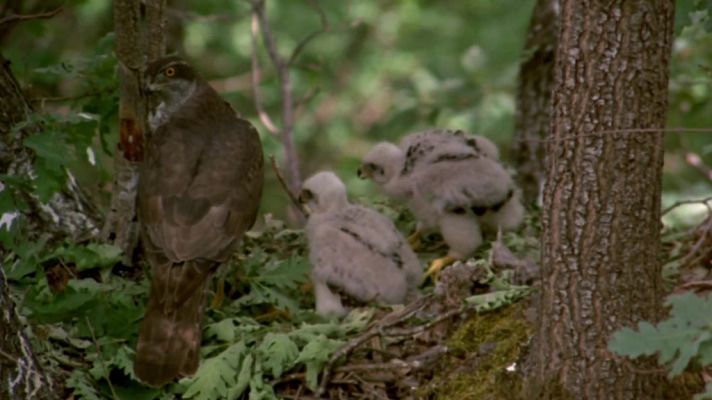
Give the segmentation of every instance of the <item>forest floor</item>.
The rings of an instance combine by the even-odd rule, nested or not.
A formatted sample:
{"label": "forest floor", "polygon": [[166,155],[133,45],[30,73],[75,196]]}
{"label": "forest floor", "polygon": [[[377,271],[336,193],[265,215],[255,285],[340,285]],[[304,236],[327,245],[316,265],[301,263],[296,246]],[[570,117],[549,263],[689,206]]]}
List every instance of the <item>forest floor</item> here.
{"label": "forest floor", "polygon": [[[64,399],[98,399],[243,398],[250,392],[250,398],[328,399],[513,399],[519,384],[519,369],[533,332],[538,274],[539,222],[531,216],[522,230],[489,240],[471,259],[453,264],[442,272],[436,284],[429,282],[422,288],[422,296],[407,305],[388,307],[355,307],[344,320],[326,320],[315,315],[308,280],[307,250],[303,230],[287,229],[283,223],[266,216],[257,230],[248,233],[232,264],[220,270],[208,311],[204,331],[202,364],[196,375],[160,389],[145,388],[136,381],[132,368],[133,350],[148,288],[147,276],[140,264],[129,268],[117,262],[119,256],[101,245],[63,246],[38,259],[41,271],[16,265],[8,274],[23,315],[27,315],[33,327],[30,333],[39,360],[58,385]],[[712,216],[691,229],[665,229],[663,237],[664,277],[668,292],[712,290]],[[676,380],[679,393],[700,393],[702,386],[700,371]],[[407,213],[384,206],[377,206],[395,220],[403,232],[411,231],[414,222]],[[419,256],[425,264],[442,253],[442,244],[430,237]]]}

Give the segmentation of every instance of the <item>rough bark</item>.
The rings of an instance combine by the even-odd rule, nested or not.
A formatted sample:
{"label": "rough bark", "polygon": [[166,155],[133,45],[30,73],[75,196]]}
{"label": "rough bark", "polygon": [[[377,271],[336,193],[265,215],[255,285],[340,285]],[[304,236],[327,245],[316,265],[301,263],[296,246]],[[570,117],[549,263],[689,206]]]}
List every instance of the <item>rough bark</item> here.
{"label": "rough bark", "polygon": [[8,290],[8,286],[4,271],[0,268],[0,315],[0,399],[53,399],[59,397],[53,393],[52,381],[48,379],[35,358],[29,340],[24,332],[24,326]]}
{"label": "rough bark", "polygon": [[[54,194],[47,203],[43,203],[36,197],[24,191],[19,193],[27,207],[21,212],[26,229],[22,232],[28,240],[36,240],[40,237],[53,241],[68,239],[75,241],[83,241],[98,235],[98,217],[92,212],[71,175],[67,171],[68,177],[67,184],[63,191]],[[0,55],[0,173],[30,179],[34,177],[33,167],[34,155],[28,148],[23,146],[23,140],[37,130],[38,126],[30,126],[13,131],[14,126],[27,120],[32,110],[10,68],[10,61]],[[0,191],[6,189],[0,185]]]}
{"label": "rough bark", "polygon": [[662,293],[661,268],[659,260],[661,175],[663,160],[663,133],[636,132],[635,129],[664,129],[674,10],[674,0],[561,0],[561,19],[550,135],[547,151],[547,180],[544,191],[542,250],[542,285],[538,325],[527,368],[527,398],[568,399],[654,399],[660,397],[660,375],[635,373],[632,367],[644,368],[641,363],[626,364],[606,351],[612,332],[641,320],[657,320]]}
{"label": "rough bark", "polygon": [[142,74],[146,64],[161,57],[165,51],[164,41],[165,19],[165,0],[157,0],[142,2],[135,0],[115,0],[114,5],[114,17],[116,37],[116,52],[119,63],[120,97],[119,109],[120,139],[117,150],[114,155],[114,178],[111,203],[111,207],[102,231],[102,236],[106,242],[113,244],[124,251],[124,264],[130,264],[138,241],[138,226],[136,216],[136,194],[138,182],[138,167],[143,157],[143,144],[146,131],[146,99],[142,92]]}
{"label": "rough bark", "polygon": [[549,119],[551,103],[551,91],[553,84],[559,13],[559,0],[538,0],[532,13],[524,51],[524,59],[520,65],[517,98],[517,110],[515,122],[515,133],[512,150],[514,164],[517,170],[517,179],[524,196],[524,201],[529,204],[536,202],[539,198],[540,192],[544,179],[545,163],[544,165],[545,140],[549,127]]}

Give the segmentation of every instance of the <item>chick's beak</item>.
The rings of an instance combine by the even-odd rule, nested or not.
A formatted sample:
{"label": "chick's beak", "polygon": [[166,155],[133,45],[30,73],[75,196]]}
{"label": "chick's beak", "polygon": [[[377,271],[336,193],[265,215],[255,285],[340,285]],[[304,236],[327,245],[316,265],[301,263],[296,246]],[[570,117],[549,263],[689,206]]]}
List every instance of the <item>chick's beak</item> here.
{"label": "chick's beak", "polygon": [[367,169],[363,167],[359,167],[357,170],[357,174],[358,178],[363,179],[369,178],[370,176],[370,175],[367,171]]}

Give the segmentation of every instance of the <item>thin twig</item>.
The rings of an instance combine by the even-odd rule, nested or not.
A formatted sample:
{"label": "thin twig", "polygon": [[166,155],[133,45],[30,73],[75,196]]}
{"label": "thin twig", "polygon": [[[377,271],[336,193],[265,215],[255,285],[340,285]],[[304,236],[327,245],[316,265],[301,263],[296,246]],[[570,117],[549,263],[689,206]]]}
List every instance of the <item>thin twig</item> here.
{"label": "thin twig", "polygon": [[329,25],[328,20],[324,11],[317,2],[313,0],[309,0],[308,3],[319,13],[320,17],[321,24],[321,28],[313,32],[308,35],[303,39],[298,44],[294,49],[287,63],[287,66],[292,66],[298,57],[301,52],[306,46],[310,42],[318,36],[323,33],[327,32],[329,29]]}
{"label": "thin twig", "polygon": [[45,102],[57,102],[70,101],[82,99],[90,97],[94,97],[110,93],[114,90],[100,90],[98,91],[94,91],[72,96],[41,97],[34,98],[30,98],[29,101],[31,103],[41,103],[43,107]]}
{"label": "thin twig", "polygon": [[681,259],[680,264],[680,268],[684,268],[701,260],[701,258],[705,256],[706,252],[710,252],[709,246],[704,247],[704,251],[700,252],[704,244],[708,241],[708,236],[712,235],[712,214],[699,226],[700,233],[700,237],[686,256]]}
{"label": "thin twig", "polygon": [[422,333],[437,324],[454,316],[460,315],[475,307],[464,305],[458,308],[452,309],[425,324],[410,328],[392,328],[387,331],[388,336],[413,336]]}
{"label": "thin twig", "polygon": [[702,199],[688,200],[684,200],[675,202],[675,203],[663,210],[661,215],[665,215],[674,209],[680,206],[690,204],[703,204],[707,205],[708,202],[712,201],[712,196]]}
{"label": "thin twig", "polygon": [[48,19],[53,17],[60,13],[63,10],[63,6],[61,6],[56,9],[48,12],[43,12],[34,14],[20,15],[16,14],[5,17],[0,20],[0,26],[11,23],[19,21],[24,21],[38,19]]}
{"label": "thin twig", "polygon": [[[101,348],[98,343],[95,334],[93,327],[88,318],[85,315],[85,321],[88,327],[94,344],[97,351],[98,355],[102,362],[102,364],[106,362],[102,352]],[[110,376],[110,372],[107,372],[106,379],[108,383],[113,399],[120,400],[116,393],[111,381]],[[104,369],[106,366],[104,364]]]}
{"label": "thin twig", "polygon": [[704,176],[709,180],[712,181],[712,169],[704,163],[701,157],[697,153],[690,151],[686,155],[686,162],[700,172]]}
{"label": "thin twig", "polygon": [[407,320],[413,315],[427,306],[433,298],[432,296],[425,296],[402,309],[393,311],[372,324],[368,329],[348,342],[338,350],[332,354],[322,373],[322,378],[317,393],[320,397],[325,393],[334,365],[340,358],[349,354],[355,349],[373,337],[383,332],[383,330],[400,322]]}
{"label": "thin twig", "polygon": [[307,93],[296,102],[295,109],[295,114],[301,114],[305,105],[315,98],[318,93],[320,92],[320,88],[316,87],[310,89]]}
{"label": "thin twig", "polygon": [[678,287],[681,289],[712,289],[712,280],[706,280],[702,281],[694,281],[688,282]]}
{"label": "thin twig", "polygon": [[251,73],[253,96],[256,110],[260,119],[263,124],[272,135],[276,137],[280,137],[280,131],[266,111],[263,106],[261,92],[259,88],[261,77],[261,70],[259,64],[257,46],[257,39],[256,39],[259,28],[258,16],[254,13],[252,14],[251,31],[251,63],[252,75]]}
{"label": "thin twig", "polygon": [[447,346],[438,344],[418,355],[405,360],[399,359],[394,359],[387,362],[379,363],[366,363],[354,364],[337,367],[334,371],[339,373],[346,372],[369,371],[392,370],[400,370],[404,369],[413,370],[421,369],[431,364],[444,354],[448,352]]}
{"label": "thin twig", "polygon": [[270,155],[270,159],[272,167],[279,182],[282,187],[287,194],[294,206],[301,212],[304,217],[309,217],[309,212],[305,208],[303,204],[301,204],[295,195],[288,186],[284,179],[280,169],[277,165],[274,155]]}
{"label": "thin twig", "polygon": [[14,357],[10,354],[6,352],[2,349],[0,347],[0,355],[1,355],[9,361],[13,363],[13,364],[17,364],[17,361],[15,357]]}
{"label": "thin twig", "polygon": [[291,80],[289,70],[289,66],[280,55],[265,11],[265,0],[250,0],[253,7],[253,14],[256,15],[262,34],[263,42],[270,58],[279,78],[282,101],[282,121],[281,136],[285,157],[285,165],[287,170],[289,187],[292,191],[298,190],[301,185],[301,178],[299,169],[299,162],[296,153],[293,136],[294,132],[294,105]]}

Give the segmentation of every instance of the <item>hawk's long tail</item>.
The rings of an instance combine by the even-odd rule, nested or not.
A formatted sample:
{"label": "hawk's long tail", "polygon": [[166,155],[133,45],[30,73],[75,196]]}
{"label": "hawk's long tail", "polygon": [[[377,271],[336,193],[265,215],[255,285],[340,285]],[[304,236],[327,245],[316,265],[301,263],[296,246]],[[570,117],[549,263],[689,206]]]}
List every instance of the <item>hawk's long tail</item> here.
{"label": "hawk's long tail", "polygon": [[139,380],[150,386],[159,387],[177,378],[194,374],[198,367],[200,359],[201,331],[201,324],[204,308],[204,295],[212,267],[193,261],[189,261],[179,264],[168,263],[160,266],[154,265],[149,299],[144,318],[141,325],[134,363],[134,371]]}

